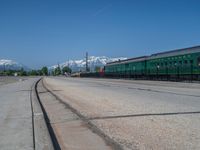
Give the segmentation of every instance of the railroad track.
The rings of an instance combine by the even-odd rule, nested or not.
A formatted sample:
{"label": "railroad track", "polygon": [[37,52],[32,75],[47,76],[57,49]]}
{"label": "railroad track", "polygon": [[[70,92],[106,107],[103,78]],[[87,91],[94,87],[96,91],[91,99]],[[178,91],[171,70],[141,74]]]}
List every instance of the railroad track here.
{"label": "railroad track", "polygon": [[38,85],[38,83],[42,81],[42,78],[38,80],[35,85],[35,90],[37,98],[43,113],[46,124],[51,138],[53,145],[55,150],[61,150],[60,146],[59,145],[55,134],[50,122],[49,118],[45,109],[40,99],[39,94],[37,89]]}
{"label": "railroad track", "polygon": [[[58,133],[56,125],[59,126],[59,124],[64,124],[69,121],[78,121],[85,126],[84,128],[89,132],[84,134],[89,134],[92,138],[94,135],[94,139],[98,139],[96,140],[99,141],[99,146],[101,150],[102,148],[109,149],[121,150],[123,148],[119,144],[105,134],[90,121],[90,119],[81,114],[78,110],[75,109],[67,103],[60,99],[56,94],[46,87],[43,81],[43,79],[39,79],[35,85],[35,89],[37,97],[43,113],[49,133],[50,134],[53,145],[55,150],[65,149],[65,143],[63,143],[63,139],[58,139],[62,136],[66,136],[64,135],[57,135],[61,133]],[[49,102],[47,102],[47,98],[45,101],[44,99],[44,95],[46,94],[52,98],[48,98],[53,99],[52,103],[57,103],[61,106],[62,105],[61,110],[59,109],[60,112],[68,112],[70,115],[71,113],[76,117],[71,120],[66,120],[66,116],[61,115],[62,118],[58,121],[54,121],[57,119],[54,119],[61,116],[55,116],[57,112],[52,113],[48,108],[49,106]],[[76,143],[76,144],[81,146],[82,143]],[[85,140],[88,142],[93,142],[91,141],[87,141],[87,139],[83,139],[81,140]],[[54,118],[50,118],[49,116],[54,116]],[[88,143],[91,144],[92,146],[92,143]],[[82,128],[81,125],[80,128]],[[67,124],[66,127],[67,129]],[[83,135],[86,136],[88,135]],[[74,137],[77,138],[79,137]]]}

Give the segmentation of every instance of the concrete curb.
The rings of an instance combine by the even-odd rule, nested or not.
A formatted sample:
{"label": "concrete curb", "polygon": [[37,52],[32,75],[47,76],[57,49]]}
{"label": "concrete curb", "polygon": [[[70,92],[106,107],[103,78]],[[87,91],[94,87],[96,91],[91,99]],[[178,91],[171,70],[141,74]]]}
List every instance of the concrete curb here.
{"label": "concrete curb", "polygon": [[31,92],[32,90],[31,95],[32,106],[33,114],[33,132],[34,138],[33,136],[34,145],[34,149],[37,150],[54,150],[54,149],[49,132],[45,121],[44,115],[40,106],[36,93],[35,89],[35,85],[36,85],[38,81],[32,86]]}

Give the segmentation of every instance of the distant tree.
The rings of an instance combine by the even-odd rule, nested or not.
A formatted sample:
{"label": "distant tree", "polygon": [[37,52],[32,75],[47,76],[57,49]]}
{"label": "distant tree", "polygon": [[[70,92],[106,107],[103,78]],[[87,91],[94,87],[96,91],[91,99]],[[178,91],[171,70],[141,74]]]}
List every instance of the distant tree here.
{"label": "distant tree", "polygon": [[32,71],[28,72],[28,75],[31,76],[35,76],[39,75],[37,70],[30,70]]}
{"label": "distant tree", "polygon": [[61,75],[61,70],[59,66],[55,68],[54,73],[56,75]]}
{"label": "distant tree", "polygon": [[27,73],[22,67],[19,72],[19,75],[22,76],[27,76]]}
{"label": "distant tree", "polygon": [[11,76],[12,74],[12,70],[3,70],[5,71],[1,71],[1,75],[7,76]]}
{"label": "distant tree", "polygon": [[46,75],[47,77],[48,73],[48,68],[46,66],[41,69],[42,75]]}
{"label": "distant tree", "polygon": [[14,71],[12,70],[7,70],[6,73],[9,77],[10,76],[14,75]]}
{"label": "distant tree", "polygon": [[42,76],[43,74],[42,70],[40,69],[38,70],[37,71],[39,76]]}
{"label": "distant tree", "polygon": [[55,69],[51,70],[51,73],[50,74],[54,76],[55,76]]}
{"label": "distant tree", "polygon": [[62,72],[63,74],[67,73],[71,73],[72,72],[71,68],[70,68],[67,66],[66,66],[62,68]]}

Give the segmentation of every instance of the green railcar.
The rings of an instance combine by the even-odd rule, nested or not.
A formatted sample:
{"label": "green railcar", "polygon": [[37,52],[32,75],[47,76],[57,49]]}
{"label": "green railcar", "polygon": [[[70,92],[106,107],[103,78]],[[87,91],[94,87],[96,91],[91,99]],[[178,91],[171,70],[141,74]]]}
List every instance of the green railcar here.
{"label": "green railcar", "polygon": [[105,75],[108,76],[119,76],[123,77],[124,76],[128,77],[129,76],[144,75],[146,74],[146,56],[142,56],[144,57],[140,57],[124,60],[121,61],[121,60],[114,62],[108,63],[105,68]]}
{"label": "green railcar", "polygon": [[147,58],[147,68],[146,66],[147,71],[147,75],[192,75],[199,75],[200,73],[200,47],[191,47],[193,48],[179,49],[181,50],[170,51],[162,53],[154,54]]}
{"label": "green railcar", "polygon": [[146,56],[129,59],[121,61],[112,62],[107,64],[105,67],[105,75],[109,77],[113,77],[117,76],[124,77],[143,77],[145,76],[147,78],[151,77],[168,78],[180,78],[185,79],[192,78],[200,80],[200,46],[195,46],[197,47],[184,48],[186,49],[181,49],[170,51],[154,54],[150,56]]}

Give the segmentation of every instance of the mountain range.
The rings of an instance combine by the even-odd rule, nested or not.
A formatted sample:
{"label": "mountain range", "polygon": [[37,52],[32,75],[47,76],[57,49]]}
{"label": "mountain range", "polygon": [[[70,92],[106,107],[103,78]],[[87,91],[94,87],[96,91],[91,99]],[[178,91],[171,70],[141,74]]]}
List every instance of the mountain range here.
{"label": "mountain range", "polygon": [[0,70],[20,70],[22,68],[25,70],[31,70],[29,68],[24,65],[21,64],[12,60],[4,59],[0,59]]}
{"label": "mountain range", "polygon": [[[90,71],[94,71],[96,67],[102,67],[106,65],[106,63],[115,61],[127,59],[127,58],[124,57],[112,58],[104,56],[92,56],[88,57],[88,66],[90,70]],[[73,60],[69,60],[65,62],[55,65],[48,67],[49,70],[52,70],[59,66],[62,68],[66,66],[70,67],[72,70],[72,72],[85,71],[86,69],[86,59],[84,58],[85,59]],[[0,59],[0,70],[20,70],[22,68],[27,71],[28,71],[31,69],[26,66],[15,61],[6,59]]]}
{"label": "mountain range", "polygon": [[[96,67],[102,67],[106,65],[106,63],[115,61],[127,59],[128,58],[122,57],[115,58],[111,58],[104,56],[89,56],[88,59],[88,66],[90,70],[90,71],[94,71]],[[62,68],[66,66],[70,67],[72,70],[72,72],[85,71],[86,69],[86,59],[80,59],[78,60],[69,60],[65,62],[49,67],[50,70],[54,69],[59,66],[58,65]]]}

